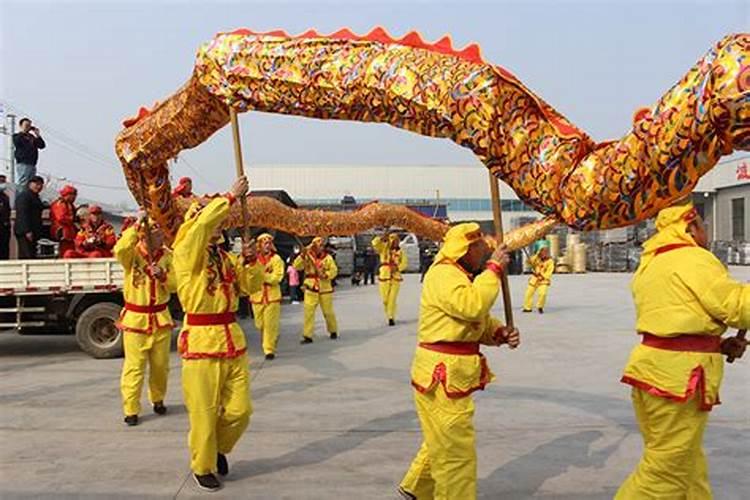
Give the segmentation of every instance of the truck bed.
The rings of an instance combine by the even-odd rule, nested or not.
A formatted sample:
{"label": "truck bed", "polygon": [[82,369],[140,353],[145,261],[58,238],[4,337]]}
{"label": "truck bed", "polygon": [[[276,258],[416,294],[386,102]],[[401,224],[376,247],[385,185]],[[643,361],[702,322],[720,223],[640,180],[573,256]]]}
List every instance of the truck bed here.
{"label": "truck bed", "polygon": [[123,282],[123,270],[119,263],[113,258],[102,258],[100,259],[49,259],[0,261],[0,295],[40,295],[52,293],[61,294],[72,292],[79,293],[121,290]]}

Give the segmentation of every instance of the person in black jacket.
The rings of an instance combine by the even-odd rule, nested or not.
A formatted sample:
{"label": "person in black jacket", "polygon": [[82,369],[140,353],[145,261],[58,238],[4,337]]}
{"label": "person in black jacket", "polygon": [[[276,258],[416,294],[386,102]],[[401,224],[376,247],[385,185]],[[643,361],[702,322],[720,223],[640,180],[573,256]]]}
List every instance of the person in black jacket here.
{"label": "person in black jacket", "polygon": [[10,220],[11,216],[11,209],[10,200],[6,192],[7,184],[7,177],[4,175],[0,175],[0,260],[9,260],[9,248],[11,229],[11,224]]}
{"label": "person in black jacket", "polygon": [[26,189],[17,195],[15,200],[16,218],[14,229],[18,246],[18,259],[32,259],[36,258],[36,252],[37,242],[41,236],[42,230],[42,213],[44,206],[39,194],[43,190],[44,181],[42,177],[38,176],[33,176],[29,181]]}
{"label": "person in black jacket", "polygon": [[28,184],[31,178],[36,175],[36,167],[38,159],[38,150],[43,149],[47,146],[42,138],[39,129],[34,126],[29,118],[22,118],[19,123],[21,131],[13,135],[13,141],[15,158],[17,165],[18,176],[17,183],[17,194],[27,189]]}
{"label": "person in black jacket", "polygon": [[367,285],[369,280],[370,284],[375,284],[375,277],[376,277],[379,265],[379,260],[378,256],[374,250],[371,245],[366,248],[365,259],[365,265],[364,284]]}

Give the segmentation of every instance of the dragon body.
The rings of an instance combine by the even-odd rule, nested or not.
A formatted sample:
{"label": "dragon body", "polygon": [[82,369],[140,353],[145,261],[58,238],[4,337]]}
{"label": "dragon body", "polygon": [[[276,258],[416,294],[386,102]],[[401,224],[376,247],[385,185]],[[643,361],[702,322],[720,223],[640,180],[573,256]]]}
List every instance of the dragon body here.
{"label": "dragon body", "polygon": [[[732,150],[750,150],[750,33],[727,36],[710,49],[655,105],[636,114],[630,131],[619,140],[597,144],[503,68],[484,62],[476,44],[457,51],[447,37],[429,45],[415,32],[396,40],[380,27],[361,37],[345,29],[326,36],[313,31],[292,37],[283,32],[256,33],[245,29],[220,34],[199,49],[191,79],[169,99],[127,121],[115,144],[132,194],[172,233],[178,228],[180,208],[170,196],[167,161],[183,150],[199,145],[229,121],[229,110],[270,112],[315,118],[385,123],[426,136],[447,138],[473,151],[491,173],[507,183],[525,203],[547,216],[546,229],[556,220],[578,230],[608,229],[632,224],[654,216],[660,209],[689,194],[703,175]],[[256,213],[257,225],[278,227],[278,213]],[[330,214],[318,212],[321,227],[332,220]],[[346,234],[346,227],[326,225],[333,233]]]}

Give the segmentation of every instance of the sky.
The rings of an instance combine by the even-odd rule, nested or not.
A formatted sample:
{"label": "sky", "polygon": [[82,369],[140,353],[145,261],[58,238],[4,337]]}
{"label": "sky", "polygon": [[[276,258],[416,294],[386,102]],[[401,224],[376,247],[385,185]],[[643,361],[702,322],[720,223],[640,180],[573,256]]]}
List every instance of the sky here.
{"label": "sky", "polygon": [[[733,32],[750,31],[750,0],[653,1],[506,1],[484,2],[456,1],[306,1],[199,2],[149,1],[52,2],[0,0],[0,102],[4,111],[33,118],[49,145],[40,158],[38,170],[78,182],[82,196],[112,203],[133,203],[113,149],[123,118],[133,115],[139,107],[168,97],[190,77],[197,48],[219,32],[244,27],[259,31],[282,29],[294,34],[312,28],[331,33],[344,26],[363,34],[380,24],[396,37],[416,28],[429,41],[450,33],[457,48],[477,41],[486,60],[509,70],[545,100],[598,141],[617,137],[628,131],[634,109],[656,102],[720,37]],[[384,125],[325,121],[249,112],[241,116],[243,151],[252,185],[252,164],[365,164],[370,165],[441,164],[482,168],[472,153],[445,139],[426,138]],[[196,192],[224,191],[236,172],[228,126],[196,149],[183,152],[173,168],[173,177],[192,176]],[[0,171],[8,168],[3,159]],[[8,156],[4,147],[0,159]]]}

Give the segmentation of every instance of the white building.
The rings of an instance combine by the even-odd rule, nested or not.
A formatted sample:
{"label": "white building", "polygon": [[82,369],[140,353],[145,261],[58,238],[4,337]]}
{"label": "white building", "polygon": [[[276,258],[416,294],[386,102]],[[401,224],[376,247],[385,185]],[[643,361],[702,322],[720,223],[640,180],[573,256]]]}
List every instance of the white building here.
{"label": "white building", "polygon": [[[423,202],[446,204],[449,220],[492,220],[492,212],[489,193],[488,171],[483,165],[416,165],[394,166],[358,165],[253,165],[248,168],[252,189],[284,189],[299,204],[338,204],[344,196],[351,196],[358,202],[377,200],[384,202],[402,204]],[[712,239],[725,241],[750,240],[750,156],[722,162],[701,179],[695,191],[694,199],[708,226]],[[501,183],[504,227],[511,228],[540,215],[525,205],[509,187]]]}
{"label": "white building", "polygon": [[[449,166],[445,165],[390,166],[336,165],[331,166],[313,165],[251,165],[247,172],[252,189],[283,189],[299,204],[337,204],[345,196],[351,196],[358,202],[377,200],[382,202],[403,204],[424,202],[446,204],[450,220],[492,220],[492,209],[490,204],[488,170],[482,165]],[[516,225],[519,217],[539,217],[538,213],[523,204],[509,187],[501,182],[501,198],[503,202],[504,226],[510,228]]]}
{"label": "white building", "polygon": [[750,241],[750,156],[737,159],[731,160],[720,163],[701,179],[693,195],[694,202],[705,219],[712,241]]}

